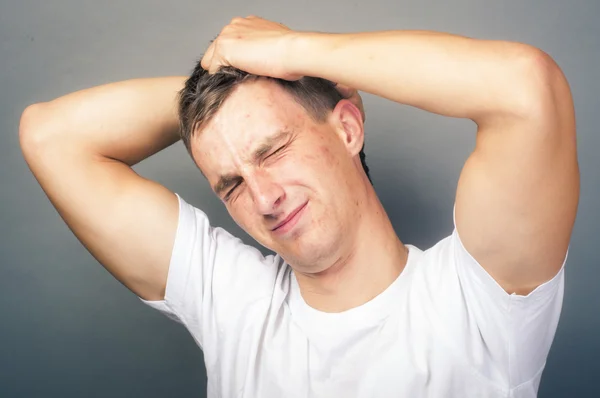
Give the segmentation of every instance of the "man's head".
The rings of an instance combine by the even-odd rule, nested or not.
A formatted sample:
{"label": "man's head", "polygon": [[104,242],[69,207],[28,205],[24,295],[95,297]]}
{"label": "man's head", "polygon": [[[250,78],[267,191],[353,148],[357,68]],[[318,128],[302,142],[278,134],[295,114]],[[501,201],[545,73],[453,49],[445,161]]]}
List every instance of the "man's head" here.
{"label": "man's head", "polygon": [[[364,155],[364,133],[360,111],[349,100],[344,100],[331,81],[306,76],[296,82],[251,75],[237,69],[228,67],[210,75],[198,65],[180,93],[179,114],[184,145],[217,194],[223,201],[234,220],[261,244],[280,254],[285,260],[306,272],[317,272],[332,258],[346,251],[343,244],[360,218],[359,201],[370,181]],[[292,220],[279,227],[290,215]]]}

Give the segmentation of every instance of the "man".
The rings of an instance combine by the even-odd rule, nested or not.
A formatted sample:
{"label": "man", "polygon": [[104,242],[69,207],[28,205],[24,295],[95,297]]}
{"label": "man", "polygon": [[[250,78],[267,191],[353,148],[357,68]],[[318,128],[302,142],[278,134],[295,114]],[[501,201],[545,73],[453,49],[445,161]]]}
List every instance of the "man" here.
{"label": "man", "polygon": [[[350,34],[295,32],[280,24],[253,17],[234,18],[211,45],[191,77],[134,80],[89,89],[27,108],[21,120],[20,138],[25,158],[51,201],[78,238],[109,272],[147,303],[185,325],[204,352],[208,377],[208,395],[217,397],[535,397],[562,305],[565,262],[579,196],[574,110],[569,87],[558,66],[543,52],[526,44],[475,39],[427,31],[393,31]],[[450,117],[471,118],[478,126],[476,147],[464,166],[457,189],[453,233],[426,251],[400,242],[367,176],[362,153],[364,138],[362,104],[354,88]],[[134,173],[130,166],[179,140],[180,131],[190,154],[236,222],[261,244],[278,254],[266,257],[219,228],[211,226],[205,214],[165,188]]]}

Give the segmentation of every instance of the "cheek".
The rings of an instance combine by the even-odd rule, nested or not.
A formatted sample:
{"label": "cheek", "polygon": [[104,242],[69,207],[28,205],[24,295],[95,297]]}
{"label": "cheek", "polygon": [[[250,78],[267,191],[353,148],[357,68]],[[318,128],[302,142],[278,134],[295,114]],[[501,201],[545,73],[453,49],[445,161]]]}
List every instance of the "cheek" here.
{"label": "cheek", "polygon": [[[300,151],[301,155],[299,157],[300,163],[308,166],[313,165],[320,168],[327,167],[332,167],[339,164],[339,158],[335,152],[336,148],[334,147],[335,143],[329,141],[321,135],[318,139],[303,147]],[[321,169],[320,172],[326,171],[326,169]]]}
{"label": "cheek", "polygon": [[[311,152],[305,155],[305,160],[307,165],[316,172],[321,180],[327,180],[333,178],[337,180],[341,165],[341,158],[339,153],[336,153],[336,149],[326,145],[319,145],[311,149]],[[332,177],[328,178],[328,176]]]}
{"label": "cheek", "polygon": [[314,184],[314,180],[319,178],[325,166],[323,156],[320,152],[313,149],[310,151],[298,151],[297,153],[287,157],[280,162],[277,166],[276,173],[278,175],[277,179],[285,186],[290,185],[297,185]]}
{"label": "cheek", "polygon": [[309,185],[313,186],[318,185],[329,186],[334,183],[339,179],[340,158],[334,153],[334,149],[327,147],[324,142],[319,142],[315,145],[301,148],[280,161],[276,166],[276,171],[277,179],[285,185]]}
{"label": "cheek", "polygon": [[256,224],[252,217],[252,213],[251,204],[245,195],[241,195],[234,203],[228,206],[228,211],[230,215],[237,225],[245,231],[248,232],[251,230],[252,226]]}
{"label": "cheek", "polygon": [[324,163],[328,167],[335,167],[339,165],[339,157],[335,155],[332,151],[330,147],[326,146],[322,146],[317,149],[317,155],[321,163]]}

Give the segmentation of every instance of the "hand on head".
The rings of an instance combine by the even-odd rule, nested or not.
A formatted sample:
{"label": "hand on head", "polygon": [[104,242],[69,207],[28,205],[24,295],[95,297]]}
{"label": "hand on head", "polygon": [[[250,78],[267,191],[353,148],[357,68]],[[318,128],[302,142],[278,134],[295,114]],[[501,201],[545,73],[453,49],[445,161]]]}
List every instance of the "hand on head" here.
{"label": "hand on head", "polygon": [[267,76],[289,80],[298,80],[301,76],[289,72],[289,68],[285,64],[285,55],[288,48],[287,43],[291,38],[294,32],[284,25],[254,16],[249,16],[245,18],[237,17],[232,19],[230,23],[223,28],[218,36],[211,44],[200,62],[203,68],[213,75],[221,66],[232,66],[256,75]]}
{"label": "hand on head", "polygon": [[[224,27],[208,48],[201,61],[202,67],[213,75],[223,66],[231,66],[256,75],[273,77],[288,80],[298,80],[303,76],[294,72],[293,66],[286,62],[286,52],[289,48],[288,41],[293,39],[295,32],[283,24],[271,21],[255,16],[249,16],[245,18],[238,17],[233,18],[229,24]],[[356,89],[337,83],[336,88],[344,98],[349,100],[360,109],[364,124],[366,117],[361,97]]]}

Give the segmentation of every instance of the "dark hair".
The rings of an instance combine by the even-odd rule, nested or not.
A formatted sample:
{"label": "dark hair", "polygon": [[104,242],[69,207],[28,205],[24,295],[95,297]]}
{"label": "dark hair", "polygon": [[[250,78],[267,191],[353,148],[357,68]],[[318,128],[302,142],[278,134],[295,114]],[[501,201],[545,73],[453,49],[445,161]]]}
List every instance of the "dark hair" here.
{"label": "dark hair", "polygon": [[[193,72],[186,82],[184,87],[179,94],[179,103],[178,107],[181,138],[189,154],[191,155],[191,139],[194,133],[209,121],[216,113],[235,87],[242,83],[260,78],[265,78],[277,83],[305,108],[308,114],[317,122],[324,122],[328,114],[343,97],[335,87],[335,83],[324,79],[312,77],[304,77],[295,81],[290,81],[276,78],[266,77],[251,74],[233,67],[221,67],[217,73],[209,74],[198,62]],[[368,178],[372,183],[366,163],[363,144],[359,156],[364,170]]]}

